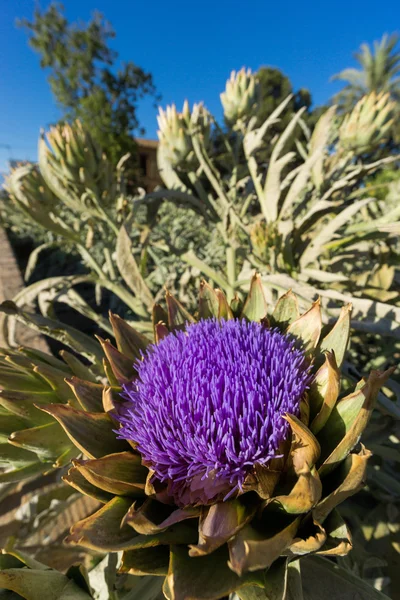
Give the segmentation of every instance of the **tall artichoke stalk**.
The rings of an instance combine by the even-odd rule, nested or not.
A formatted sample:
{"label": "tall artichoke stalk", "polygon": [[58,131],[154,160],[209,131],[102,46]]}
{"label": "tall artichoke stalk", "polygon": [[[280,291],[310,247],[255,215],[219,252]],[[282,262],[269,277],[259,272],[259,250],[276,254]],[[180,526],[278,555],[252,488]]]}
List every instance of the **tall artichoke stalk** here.
{"label": "tall artichoke stalk", "polygon": [[74,402],[36,405],[40,411],[55,418],[82,457],[71,460],[73,465],[63,480],[78,490],[103,504],[97,512],[73,526],[66,543],[102,552],[123,552],[121,572],[133,575],[153,575],[164,579],[163,592],[168,600],[217,600],[235,591],[242,599],[274,590],[275,598],[284,598],[289,564],[310,554],[321,556],[343,556],[352,549],[351,534],[336,507],[364,485],[367,462],[372,453],[358,442],[372,412],[377,393],[393,371],[374,371],[353,390],[340,394],[340,368],[344,360],[349,338],[351,306],[344,306],[337,322],[323,335],[319,300],[300,316],[296,296],[288,291],[269,314],[260,277],[255,275],[244,303],[236,297],[230,304],[223,293],[202,282],[197,315],[193,317],[169,292],[166,296],[167,310],[156,304],[153,315],[155,344],[113,314],[111,320],[117,346],[101,339],[109,385],[104,387],[103,398],[92,393],[93,383],[74,379]]}

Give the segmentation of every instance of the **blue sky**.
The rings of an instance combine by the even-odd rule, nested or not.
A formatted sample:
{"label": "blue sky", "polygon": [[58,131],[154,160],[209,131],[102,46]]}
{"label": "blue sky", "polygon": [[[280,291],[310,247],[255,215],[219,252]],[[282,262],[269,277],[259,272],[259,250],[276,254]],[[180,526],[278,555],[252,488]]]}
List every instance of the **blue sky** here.
{"label": "blue sky", "polygon": [[[396,0],[375,1],[367,0],[325,0],[273,2],[269,0],[204,0],[200,2],[172,0],[64,0],[68,20],[88,20],[92,11],[97,8],[111,21],[117,34],[113,44],[122,61],[132,60],[153,74],[156,85],[162,96],[162,105],[174,102],[180,107],[186,97],[191,102],[202,100],[218,118],[221,114],[219,95],[231,70],[246,66],[255,70],[262,65],[277,66],[290,77],[295,88],[308,87],[316,104],[322,104],[340,88],[340,84],[330,82],[331,75],[348,66],[354,65],[352,54],[363,41],[372,42],[384,33],[400,30],[400,2]],[[35,159],[39,129],[58,119],[59,113],[51,95],[44,71],[40,69],[38,56],[28,47],[25,31],[15,28],[16,17],[32,17],[35,0],[0,0],[0,171],[4,170],[8,157]],[[143,101],[139,110],[139,117],[148,138],[156,138],[156,112],[150,101]],[[48,1],[42,0],[41,7],[47,6]],[[1,146],[11,145],[11,151]]]}

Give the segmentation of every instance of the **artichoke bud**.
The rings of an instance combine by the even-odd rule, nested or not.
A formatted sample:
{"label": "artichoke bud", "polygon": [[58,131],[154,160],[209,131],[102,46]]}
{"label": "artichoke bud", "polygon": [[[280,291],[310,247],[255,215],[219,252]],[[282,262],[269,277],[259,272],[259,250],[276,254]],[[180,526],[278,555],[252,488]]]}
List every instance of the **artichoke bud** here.
{"label": "artichoke bud", "polygon": [[369,95],[365,96],[358,101],[354,108],[344,119],[339,131],[339,144],[343,150],[360,153],[367,151],[386,140],[389,136],[394,121],[393,116],[395,105],[390,99],[389,93],[379,93],[371,92]]}
{"label": "artichoke bud", "polygon": [[256,77],[252,74],[250,69],[243,68],[238,72],[232,71],[230,78],[227,80],[225,92],[220,95],[221,101],[223,106],[225,119],[229,125],[233,125],[240,121],[246,122],[256,113],[257,105],[259,101],[260,89],[259,83]]}
{"label": "artichoke bud", "polygon": [[47,140],[58,161],[63,161],[67,170],[71,173],[72,182],[77,176],[80,169],[84,169],[94,177],[97,175],[97,171],[102,160],[102,152],[99,146],[95,144],[91,136],[83,127],[80,121],[76,120],[72,125],[68,124],[61,125],[51,128],[47,136]]}
{"label": "artichoke bud", "polygon": [[165,157],[173,167],[177,167],[185,165],[186,167],[195,162],[192,139],[193,136],[199,136],[204,144],[208,144],[210,132],[210,126],[211,120],[210,115],[204,107],[202,103],[194,104],[192,112],[190,110],[189,105],[186,99],[181,113],[178,112],[175,105],[168,106],[164,111],[161,107],[157,118],[159,127],[158,134],[160,143],[160,147],[164,153]]}
{"label": "artichoke bud", "polygon": [[[78,208],[72,205],[69,199],[70,195],[79,202],[83,193],[89,188],[99,198],[104,190],[114,189],[114,175],[110,183],[108,175],[111,165],[100,147],[94,140],[89,132],[85,129],[80,121],[76,120],[73,124],[58,125],[51,128],[39,146],[40,165],[44,176],[48,183],[60,196],[66,204],[71,204],[71,208]],[[109,194],[112,202],[113,194]]]}

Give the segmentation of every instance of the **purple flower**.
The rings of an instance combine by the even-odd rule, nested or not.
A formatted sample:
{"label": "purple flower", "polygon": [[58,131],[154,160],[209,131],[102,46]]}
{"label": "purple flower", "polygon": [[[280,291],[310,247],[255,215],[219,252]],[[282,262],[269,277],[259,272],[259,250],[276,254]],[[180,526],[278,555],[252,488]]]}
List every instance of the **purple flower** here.
{"label": "purple flower", "polygon": [[125,401],[118,417],[122,426],[119,432],[120,437],[134,441],[146,465],[155,472],[155,478],[168,484],[168,490],[178,505],[194,503],[204,504],[217,497],[225,497],[240,487],[256,463],[263,465],[279,454],[279,447],[289,434],[289,425],[283,418],[286,412],[299,416],[300,401],[310,382],[310,368],[303,352],[297,348],[293,339],[275,329],[269,329],[259,323],[242,320],[219,321],[214,319],[201,321],[166,337],[157,345],[150,346],[137,365],[138,379],[124,386]]}

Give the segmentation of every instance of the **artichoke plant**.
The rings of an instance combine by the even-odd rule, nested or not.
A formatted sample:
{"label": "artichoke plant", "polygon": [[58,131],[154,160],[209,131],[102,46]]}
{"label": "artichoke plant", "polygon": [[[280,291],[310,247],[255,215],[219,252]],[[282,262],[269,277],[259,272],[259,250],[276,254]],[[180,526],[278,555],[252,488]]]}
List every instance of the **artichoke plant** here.
{"label": "artichoke plant", "polygon": [[[322,324],[319,299],[300,316],[296,296],[290,291],[280,298],[270,314],[260,277],[255,274],[244,302],[236,296],[229,302],[223,293],[202,282],[197,313],[193,317],[170,293],[166,294],[166,311],[158,304],[153,309],[154,343],[114,314],[110,318],[117,347],[100,337],[108,383],[99,376],[99,383],[69,377],[74,394],[73,401],[67,393],[62,402],[52,396],[48,404],[34,402],[39,413],[55,418],[76,452],[64,482],[103,504],[95,513],[73,525],[66,542],[99,552],[122,552],[121,574],[160,577],[166,599],[218,600],[234,592],[241,598],[275,598],[285,598],[289,578],[299,571],[298,559],[308,556],[345,556],[352,547],[351,534],[336,507],[364,485],[367,462],[372,453],[358,442],[370,418],[378,391],[393,371],[374,371],[352,390],[340,390],[340,371],[349,341],[351,305],[343,307],[338,321],[327,330]],[[91,358],[98,369],[100,360]]]}
{"label": "artichoke plant", "polygon": [[[150,313],[154,298],[144,279],[151,266],[147,251],[149,226],[145,207],[138,208],[126,195],[122,159],[116,169],[112,169],[111,164],[78,120],[71,125],[59,126],[51,129],[47,136],[43,135],[39,143],[39,163],[20,166],[13,170],[6,179],[5,187],[8,193],[6,217],[13,211],[27,222],[26,229],[38,227],[42,230],[42,242],[32,252],[27,263],[25,279],[29,280],[43,252],[55,248],[76,257],[78,274],[83,270],[87,273],[78,277],[62,275],[51,277],[24,290],[15,300],[20,307],[31,304],[38,299],[40,308],[49,307],[49,299],[59,298],[86,313],[92,310],[74,288],[78,283],[93,287],[97,304],[101,303],[102,290],[110,292],[110,305],[115,309],[122,304],[134,318],[144,320],[146,329],[149,325]],[[13,344],[12,336],[8,336],[9,344]]]}
{"label": "artichoke plant", "polygon": [[[396,159],[390,156],[368,163],[368,150],[378,144],[390,125],[391,104],[384,95],[378,99],[372,96],[362,100],[339,129],[336,114],[336,107],[329,108],[320,118],[313,131],[309,131],[302,120],[302,109],[294,115],[284,131],[274,142],[268,165],[259,159],[265,135],[285,110],[290,99],[286,99],[261,125],[253,118],[244,119],[235,113],[236,120],[225,133],[218,129],[218,143],[206,148],[197,132],[192,132],[193,162],[178,169],[167,159],[160,139],[159,168],[165,184],[164,199],[178,203],[184,202],[202,218],[205,224],[218,233],[220,250],[205,257],[194,246],[180,258],[210,278],[232,298],[247,280],[254,267],[259,270],[265,284],[272,290],[270,296],[290,287],[302,297],[311,300],[317,293],[321,296],[323,309],[332,317],[338,315],[340,303],[352,301],[356,318],[353,324],[363,332],[398,338],[400,314],[397,304],[398,294],[394,274],[398,258],[396,239],[400,230],[398,205],[392,205],[378,218],[372,218],[375,199],[366,195],[364,183],[368,176]],[[243,88],[244,71],[237,79],[238,90]],[[222,255],[224,259],[216,268],[215,257]],[[161,197],[164,190],[159,190],[156,196]],[[354,139],[358,146],[351,149]]]}

